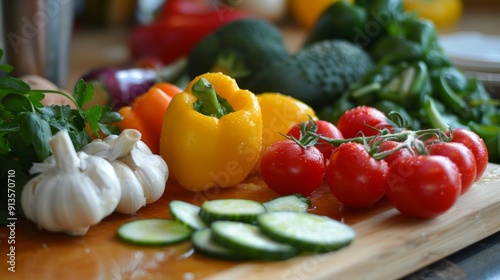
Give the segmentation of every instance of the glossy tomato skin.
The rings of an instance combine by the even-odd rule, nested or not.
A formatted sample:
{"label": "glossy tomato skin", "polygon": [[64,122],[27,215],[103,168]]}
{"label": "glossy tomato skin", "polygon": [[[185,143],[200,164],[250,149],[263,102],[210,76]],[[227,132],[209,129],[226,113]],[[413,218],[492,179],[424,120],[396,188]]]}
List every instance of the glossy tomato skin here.
{"label": "glossy tomato skin", "polygon": [[[316,120],[317,129],[316,133],[323,136],[334,139],[344,139],[342,134],[338,128],[333,124],[327,121],[323,120]],[[315,146],[323,155],[325,159],[329,159],[332,153],[335,148],[335,146],[323,140],[319,140]],[[286,135],[292,136],[296,139],[301,138],[300,125],[296,125],[291,128]]]}
{"label": "glossy tomato skin", "polygon": [[375,108],[366,106],[359,106],[352,109],[346,111],[339,119],[337,123],[337,127],[341,132],[346,139],[355,137],[361,135],[358,133],[362,132],[364,136],[371,136],[376,135],[379,133],[375,128],[381,129],[386,128],[390,130],[393,128],[388,121],[387,116],[381,111]]}
{"label": "glossy tomato skin", "polygon": [[424,219],[428,219],[436,217],[448,211],[454,204],[460,195],[461,189],[461,181],[459,171],[456,165],[448,157],[433,155],[422,155],[418,156],[397,158],[390,166],[387,175],[387,188],[386,195],[389,201],[403,214],[410,217]]}
{"label": "glossy tomato skin", "polygon": [[300,194],[305,197],[309,196],[312,192],[320,187],[323,182],[326,168],[325,161],[323,155],[318,149],[313,146],[305,148],[288,139],[276,142],[266,149],[262,156],[260,164],[260,173],[263,180],[270,189],[280,195]]}
{"label": "glossy tomato skin", "polygon": [[441,155],[447,157],[456,164],[460,173],[461,183],[461,195],[468,191],[475,181],[477,171],[475,158],[471,150],[466,147],[462,143],[448,142],[438,142],[440,143],[435,143],[426,147],[430,155]]}
{"label": "glossy tomato skin", "polygon": [[332,154],[328,164],[325,176],[327,182],[332,193],[339,202],[346,206],[356,208],[365,208],[370,207],[380,200],[384,195],[386,187],[386,174],[388,170],[388,166],[386,162],[382,160],[376,160],[370,155],[362,144],[351,142],[340,144],[339,146]]}
{"label": "glossy tomato skin", "polygon": [[476,162],[476,174],[475,181],[479,180],[485,171],[487,167],[489,158],[488,157],[488,151],[486,146],[482,138],[472,131],[464,129],[454,129],[452,132],[452,137],[451,142],[461,143],[471,150],[474,155]]}
{"label": "glossy tomato skin", "polygon": [[[390,154],[388,157],[384,158],[384,159],[387,163],[389,165],[395,160],[400,157],[413,156],[412,152],[407,148],[402,148]],[[388,151],[394,149],[399,145],[402,143],[390,140],[386,140],[379,145],[380,149],[381,152]]]}

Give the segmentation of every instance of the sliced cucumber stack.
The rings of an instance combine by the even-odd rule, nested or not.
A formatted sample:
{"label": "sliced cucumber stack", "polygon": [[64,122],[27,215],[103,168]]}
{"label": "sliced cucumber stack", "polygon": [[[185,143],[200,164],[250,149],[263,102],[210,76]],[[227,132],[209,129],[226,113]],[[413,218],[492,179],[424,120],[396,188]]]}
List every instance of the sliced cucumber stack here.
{"label": "sliced cucumber stack", "polygon": [[302,251],[314,252],[317,253],[333,251],[351,243],[355,236],[355,231],[347,225],[325,216],[321,216],[302,212],[268,212],[257,217],[257,224],[265,234],[276,240],[290,244]]}
{"label": "sliced cucumber stack", "polygon": [[198,230],[192,234],[191,240],[195,249],[199,252],[208,256],[217,258],[222,259],[238,261],[239,260],[247,260],[248,257],[240,253],[225,246],[219,244],[215,242],[212,238],[212,228],[204,228],[206,229]]}
{"label": "sliced cucumber stack", "polygon": [[200,210],[199,206],[182,201],[178,200],[174,200],[170,202],[169,206],[172,217],[182,223],[194,230],[200,230],[206,228],[207,226],[201,218],[199,214]]}
{"label": "sliced cucumber stack", "polygon": [[132,221],[121,226],[118,230],[118,237],[123,241],[134,244],[150,246],[161,246],[178,243],[190,239],[196,251],[212,257],[228,260],[282,260],[290,258],[300,253],[320,253],[329,252],[350,244],[355,237],[355,231],[348,226],[328,217],[315,215],[307,212],[311,202],[300,195],[291,195],[274,199],[265,203],[244,199],[221,199],[205,201],[200,207],[196,205],[178,200],[172,200],[169,206],[173,219],[145,219]]}
{"label": "sliced cucumber stack", "polygon": [[290,258],[296,255],[298,252],[296,248],[288,244],[279,242],[270,238],[261,231],[257,226],[241,222],[227,221],[214,221],[211,226],[213,233],[213,240],[219,244],[221,244],[249,258],[263,260],[281,260]]}
{"label": "sliced cucumber stack", "polygon": [[307,199],[303,196],[299,194],[294,194],[296,195],[291,195],[283,196],[270,200],[264,203],[264,205],[269,212],[278,211],[289,211],[306,212],[311,206],[311,201]]}
{"label": "sliced cucumber stack", "polygon": [[210,224],[215,221],[221,220],[232,221],[236,221],[248,223],[253,223],[258,215],[266,212],[265,206],[261,203],[257,201],[245,199],[217,199],[213,200],[209,200],[202,203],[200,212],[199,214],[201,218],[205,223]]}
{"label": "sliced cucumber stack", "polygon": [[193,231],[185,225],[175,220],[156,218],[152,218],[150,219],[145,219],[135,220],[124,224],[118,228],[117,234],[120,239],[130,244],[149,246],[164,246],[179,243],[187,240],[190,238]]}

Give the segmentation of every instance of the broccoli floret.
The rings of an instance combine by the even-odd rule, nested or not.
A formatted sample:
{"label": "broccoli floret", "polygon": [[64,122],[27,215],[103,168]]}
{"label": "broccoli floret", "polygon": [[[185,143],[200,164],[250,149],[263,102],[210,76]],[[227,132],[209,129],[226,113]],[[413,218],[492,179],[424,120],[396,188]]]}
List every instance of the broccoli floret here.
{"label": "broccoli floret", "polygon": [[240,87],[245,88],[249,81],[258,73],[267,67],[275,63],[282,61],[290,56],[289,51],[285,48],[282,35],[278,28],[270,23],[264,20],[248,18],[232,22],[218,29],[201,40],[191,51],[188,58],[188,74],[192,78],[207,72],[221,72],[236,79]]}
{"label": "broccoli floret", "polygon": [[373,63],[367,52],[356,45],[347,41],[341,40],[324,40],[313,44],[301,50],[296,54],[278,64],[269,67],[257,75],[248,88],[255,93],[272,92],[278,92],[292,96],[308,104],[316,109],[332,104],[347,88],[349,84],[357,80],[373,67]]}

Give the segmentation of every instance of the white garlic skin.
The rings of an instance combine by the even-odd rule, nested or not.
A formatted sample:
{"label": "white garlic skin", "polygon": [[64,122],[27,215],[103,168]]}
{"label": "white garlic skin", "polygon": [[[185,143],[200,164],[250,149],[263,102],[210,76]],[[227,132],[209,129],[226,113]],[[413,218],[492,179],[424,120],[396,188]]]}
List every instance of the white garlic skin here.
{"label": "white garlic skin", "polygon": [[110,135],[103,140],[97,139],[86,145],[83,149],[86,153],[91,154],[107,159],[113,166],[122,184],[122,197],[116,210],[117,212],[125,214],[130,214],[134,213],[147,204],[155,202],[163,195],[169,174],[168,166],[164,160],[158,155],[153,154],[149,148],[144,142],[140,141],[141,133],[134,129],[126,129],[119,135]]}
{"label": "white garlic skin", "polygon": [[[39,227],[49,231],[58,232],[65,232],[72,235],[84,235],[92,225],[99,223],[103,218],[113,213],[117,206],[121,195],[120,182],[111,164],[107,161],[101,158],[83,153],[76,153],[67,134],[61,136],[58,132],[52,139],[51,144],[54,154],[59,153],[59,157],[65,158],[62,163],[57,157],[50,157],[47,162],[33,165],[32,172],[43,172],[33,178],[24,186],[21,196],[21,204],[27,218],[36,223]],[[70,142],[72,151],[68,151],[69,147],[61,148],[66,140]],[[59,146],[54,152],[54,146]]]}

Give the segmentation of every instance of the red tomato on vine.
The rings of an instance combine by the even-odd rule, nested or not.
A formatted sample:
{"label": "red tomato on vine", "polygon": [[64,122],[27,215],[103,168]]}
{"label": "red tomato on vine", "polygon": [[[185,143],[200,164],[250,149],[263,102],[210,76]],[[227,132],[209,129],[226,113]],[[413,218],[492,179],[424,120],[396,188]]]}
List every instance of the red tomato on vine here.
{"label": "red tomato on vine", "polygon": [[333,153],[328,164],[325,176],[327,182],[332,193],[339,202],[348,207],[363,208],[370,207],[380,200],[384,195],[386,187],[386,175],[388,168],[387,163],[383,160],[376,160],[370,155],[364,145],[353,142],[349,142],[340,145]]}
{"label": "red tomato on vine", "polygon": [[461,189],[461,182],[459,168],[448,158],[443,156],[433,155],[419,155],[421,156],[403,157],[399,158],[390,165],[387,175],[387,187],[386,194],[389,201],[403,214],[410,217],[426,219],[433,218],[442,214],[449,210],[457,200],[460,195]]}
{"label": "red tomato on vine", "polygon": [[387,116],[381,111],[375,108],[366,106],[359,106],[352,109],[346,111],[340,118],[337,123],[337,127],[345,138],[353,138],[360,135],[361,132],[365,136],[371,136],[379,134],[379,130],[386,128],[392,131],[393,127],[388,120]]}
{"label": "red tomato on vine", "polygon": [[321,186],[323,182],[326,167],[324,158],[322,153],[314,146],[304,147],[292,140],[288,139],[276,142],[266,149],[262,156],[260,164],[260,173],[263,180],[270,189],[280,195],[300,194],[306,197]]}

